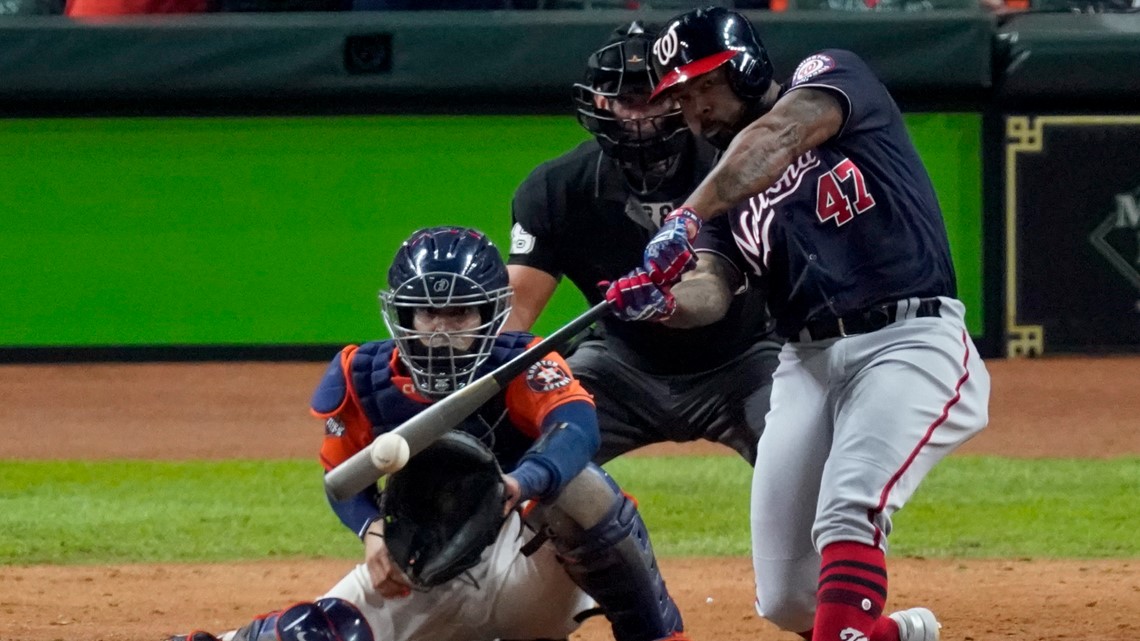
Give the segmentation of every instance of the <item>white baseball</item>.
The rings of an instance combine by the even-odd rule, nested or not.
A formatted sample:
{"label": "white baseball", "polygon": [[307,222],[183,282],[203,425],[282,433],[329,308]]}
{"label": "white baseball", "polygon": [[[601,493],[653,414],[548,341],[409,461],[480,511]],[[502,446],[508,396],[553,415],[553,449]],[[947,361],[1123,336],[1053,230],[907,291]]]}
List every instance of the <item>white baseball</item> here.
{"label": "white baseball", "polygon": [[371,458],[374,466],[384,474],[392,474],[403,468],[409,460],[410,452],[408,443],[402,436],[392,433],[386,433],[379,436],[373,443],[371,447]]}

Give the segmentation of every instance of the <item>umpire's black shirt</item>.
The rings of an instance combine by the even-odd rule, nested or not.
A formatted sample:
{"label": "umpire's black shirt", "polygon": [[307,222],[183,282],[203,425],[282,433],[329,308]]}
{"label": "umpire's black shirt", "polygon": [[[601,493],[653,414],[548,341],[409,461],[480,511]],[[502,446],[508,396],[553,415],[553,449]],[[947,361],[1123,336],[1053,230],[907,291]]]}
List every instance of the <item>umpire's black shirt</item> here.
{"label": "umpire's black shirt", "polygon": [[[661,190],[642,198],[630,192],[617,162],[605,155],[592,139],[561,156],[539,165],[517,189],[512,204],[513,222],[509,263],[543,270],[559,280],[565,274],[593,305],[605,298],[597,282],[616,279],[642,264],[643,249],[665,216],[695,188],[714,164],[716,151],[703,143],[696,144],[697,154],[685,154],[692,159],[675,174]],[[710,370],[740,354],[768,334],[764,294],[754,281],[746,292],[736,296],[725,318],[709,326],[686,330],[672,329],[655,322],[626,322],[610,316],[601,323],[609,343],[629,365],[646,372],[661,375],[687,374]]]}

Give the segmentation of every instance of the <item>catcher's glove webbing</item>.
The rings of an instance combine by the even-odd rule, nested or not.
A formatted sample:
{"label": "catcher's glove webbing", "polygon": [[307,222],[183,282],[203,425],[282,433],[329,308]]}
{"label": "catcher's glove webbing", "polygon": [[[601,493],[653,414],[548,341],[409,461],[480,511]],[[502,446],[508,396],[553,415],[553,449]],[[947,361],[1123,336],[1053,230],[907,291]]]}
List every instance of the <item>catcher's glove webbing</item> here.
{"label": "catcher's glove webbing", "polygon": [[477,564],[484,549],[494,542],[505,519],[503,515],[504,489],[500,469],[491,451],[479,441],[466,433],[453,430],[413,457],[404,468],[389,479],[382,495],[381,510],[385,523],[385,541],[393,560],[404,572],[416,587],[426,589],[449,581]]}

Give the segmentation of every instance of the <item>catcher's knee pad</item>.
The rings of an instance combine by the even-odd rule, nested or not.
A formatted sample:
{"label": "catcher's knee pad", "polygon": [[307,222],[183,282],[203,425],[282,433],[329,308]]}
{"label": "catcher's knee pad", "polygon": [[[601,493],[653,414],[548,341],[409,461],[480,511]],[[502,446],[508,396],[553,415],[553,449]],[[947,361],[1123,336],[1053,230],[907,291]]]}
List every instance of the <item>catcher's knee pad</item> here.
{"label": "catcher's knee pad", "polygon": [[302,602],[280,611],[273,612],[259,618],[237,631],[233,641],[374,641],[371,629],[358,608],[344,599],[326,597],[315,602]]}
{"label": "catcher's knee pad", "polygon": [[611,477],[598,466],[591,464],[565,487],[553,503],[537,507],[529,517],[550,536],[567,572],[574,582],[598,603],[612,625],[616,641],[651,641],[664,638],[683,629],[682,617],[667,590],[658,568],[647,530],[634,501],[623,494]]}

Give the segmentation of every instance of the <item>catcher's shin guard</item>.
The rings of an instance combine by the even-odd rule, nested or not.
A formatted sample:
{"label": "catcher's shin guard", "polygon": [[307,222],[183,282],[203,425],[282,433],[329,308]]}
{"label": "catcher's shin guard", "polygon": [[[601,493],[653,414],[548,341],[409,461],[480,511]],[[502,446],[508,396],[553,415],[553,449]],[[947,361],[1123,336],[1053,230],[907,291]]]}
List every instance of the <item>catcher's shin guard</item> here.
{"label": "catcher's shin guard", "polygon": [[326,597],[315,602],[302,602],[280,611],[276,611],[259,617],[249,624],[237,630],[232,641],[375,641],[369,625],[355,605],[342,599]]}
{"label": "catcher's shin guard", "polygon": [[566,571],[575,583],[597,602],[611,624],[616,641],[653,641],[670,637],[684,628],[681,614],[668,592],[657,565],[647,530],[634,501],[624,495],[611,477],[598,466],[591,464],[568,485],[551,506],[540,506],[532,517],[537,517],[553,542]]}

